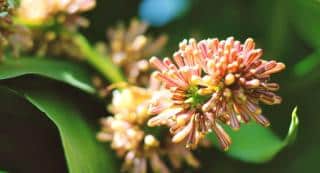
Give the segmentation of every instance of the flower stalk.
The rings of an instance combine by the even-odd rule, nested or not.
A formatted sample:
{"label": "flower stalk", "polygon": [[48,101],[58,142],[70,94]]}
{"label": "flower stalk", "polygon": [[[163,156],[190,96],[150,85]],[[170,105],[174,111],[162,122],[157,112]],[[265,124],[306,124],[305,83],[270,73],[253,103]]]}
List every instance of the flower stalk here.
{"label": "flower stalk", "polygon": [[122,74],[119,68],[116,67],[111,61],[111,59],[102,55],[91,46],[86,38],[82,35],[78,33],[73,36],[75,43],[79,46],[84,56],[88,63],[98,71],[108,80],[114,83],[122,82],[126,80],[125,79]]}

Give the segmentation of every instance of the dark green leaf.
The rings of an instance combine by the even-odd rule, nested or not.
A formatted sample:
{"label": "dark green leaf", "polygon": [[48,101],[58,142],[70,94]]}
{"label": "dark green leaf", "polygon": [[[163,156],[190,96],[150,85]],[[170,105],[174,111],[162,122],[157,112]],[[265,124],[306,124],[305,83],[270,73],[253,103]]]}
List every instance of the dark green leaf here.
{"label": "dark green leaf", "polygon": [[[226,153],[232,157],[236,158],[243,161],[256,163],[260,163],[265,162],[271,159],[280,151],[286,146],[292,142],[293,142],[296,136],[298,124],[298,118],[296,113],[297,109],[296,107],[292,113],[292,117],[290,126],[286,139],[282,140],[278,137],[269,129],[252,122],[245,125],[237,132],[232,131],[229,127],[224,127],[232,139],[233,142],[230,148]],[[219,146],[215,136],[211,133],[208,138],[213,141],[215,146]]]}
{"label": "dark green leaf", "polygon": [[1,169],[11,172],[36,172],[57,173],[55,172],[66,173],[67,168],[62,145],[58,131],[54,123],[50,120],[25,99],[7,88],[0,87],[0,103],[1,107],[0,112],[0,120],[1,124],[0,129],[0,152],[2,156],[0,159],[0,165]]}
{"label": "dark green leaf", "polygon": [[[69,172],[74,173],[92,173],[111,172],[115,172],[110,154],[105,150],[103,146],[96,141],[95,132],[90,128],[82,117],[82,113],[77,106],[72,100],[53,89],[49,90],[43,89],[22,89],[18,91],[21,94],[41,111],[56,125],[61,137]],[[11,95],[18,95],[15,91],[11,90]]]}
{"label": "dark green leaf", "polygon": [[29,74],[42,76],[64,82],[70,85],[78,88],[86,92],[94,94],[95,90],[91,83],[91,76],[89,72],[79,64],[66,62],[65,61],[49,59],[50,58],[24,58],[22,57],[18,59],[9,58],[0,63],[0,79],[7,79]]}

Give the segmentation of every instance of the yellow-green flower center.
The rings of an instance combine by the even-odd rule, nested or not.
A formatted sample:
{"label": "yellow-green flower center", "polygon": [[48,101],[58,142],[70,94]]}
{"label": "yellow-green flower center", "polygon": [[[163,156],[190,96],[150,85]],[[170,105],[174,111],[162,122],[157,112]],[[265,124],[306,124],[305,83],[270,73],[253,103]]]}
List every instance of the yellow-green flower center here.
{"label": "yellow-green flower center", "polygon": [[185,103],[189,103],[190,104],[192,108],[200,109],[203,104],[207,102],[210,98],[210,95],[201,95],[198,93],[199,89],[199,87],[197,86],[191,86],[187,91],[187,95],[186,93],[187,98],[185,102]]}

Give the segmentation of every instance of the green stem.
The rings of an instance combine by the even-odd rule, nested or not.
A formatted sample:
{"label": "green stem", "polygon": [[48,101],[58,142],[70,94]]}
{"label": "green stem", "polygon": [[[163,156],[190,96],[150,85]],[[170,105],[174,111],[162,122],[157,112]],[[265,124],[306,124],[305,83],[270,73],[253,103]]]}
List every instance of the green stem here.
{"label": "green stem", "polygon": [[101,73],[106,79],[114,83],[116,83],[126,81],[122,74],[120,69],[118,68],[111,62],[109,57],[106,57],[102,55],[98,52],[92,47],[91,46],[86,38],[80,34],[75,34],[73,38],[75,42],[81,49],[81,50],[85,57],[88,63]]}

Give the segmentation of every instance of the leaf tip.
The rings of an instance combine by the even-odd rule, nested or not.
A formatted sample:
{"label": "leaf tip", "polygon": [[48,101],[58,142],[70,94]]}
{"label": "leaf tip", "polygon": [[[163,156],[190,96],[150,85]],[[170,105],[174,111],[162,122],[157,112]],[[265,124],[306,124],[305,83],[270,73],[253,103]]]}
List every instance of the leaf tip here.
{"label": "leaf tip", "polygon": [[287,136],[285,140],[287,145],[290,144],[291,144],[296,140],[298,128],[299,123],[299,119],[297,114],[298,108],[297,106],[293,109],[291,117],[291,121]]}

